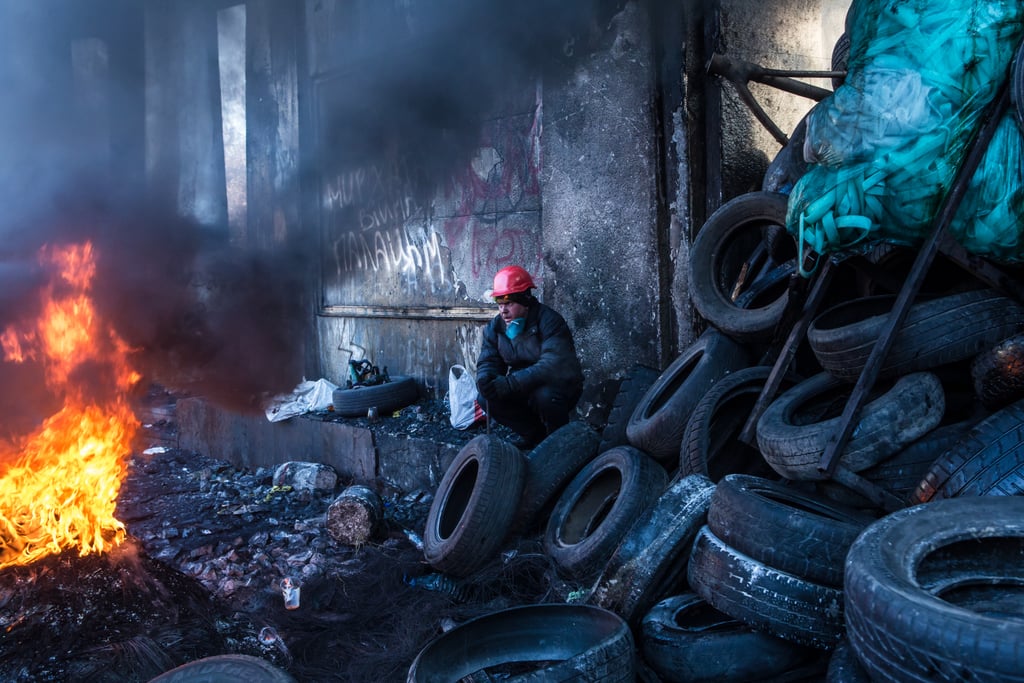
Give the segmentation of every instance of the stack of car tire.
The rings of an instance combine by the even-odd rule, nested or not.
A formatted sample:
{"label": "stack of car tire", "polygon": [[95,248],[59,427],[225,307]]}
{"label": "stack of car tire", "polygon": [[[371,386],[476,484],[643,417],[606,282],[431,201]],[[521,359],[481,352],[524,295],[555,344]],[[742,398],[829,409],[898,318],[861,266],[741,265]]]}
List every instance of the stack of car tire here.
{"label": "stack of car tire", "polygon": [[[425,557],[438,570],[465,576],[495,557],[511,536],[538,533],[559,574],[583,587],[570,608],[578,624],[618,619],[639,657],[625,665],[621,649],[583,638],[557,657],[573,663],[574,680],[631,680],[631,675],[667,681],[1024,681],[1024,497],[1024,384],[1024,304],[987,286],[963,268],[938,260],[894,338],[835,469],[847,477],[826,475],[819,462],[896,299],[915,250],[881,243],[848,260],[835,260],[833,276],[802,337],[783,347],[796,321],[788,298],[800,289],[795,246],[784,230],[788,198],[779,190],[801,172],[799,155],[782,152],[769,169],[763,189],[728,201],[707,220],[691,247],[688,280],[692,302],[707,323],[706,331],[662,371],[640,366],[629,369],[600,436],[583,423],[571,422],[525,456],[490,437],[480,437],[465,448],[440,484],[424,534]],[[793,352],[775,392],[756,422],[756,439],[744,438],[746,422],[774,372],[780,347]],[[505,636],[518,643],[517,660],[554,658],[542,627],[525,653],[520,615],[514,614]],[[854,475],[886,494],[887,507],[846,484]],[[609,639],[621,645],[621,627]]]}
{"label": "stack of car tire", "polygon": [[[584,680],[628,680],[637,666],[665,681],[749,681],[789,675],[787,680],[1024,681],[1024,500],[1013,497],[1024,491],[1024,305],[978,283],[965,271],[914,301],[838,463],[900,500],[900,510],[886,509],[819,471],[818,463],[893,301],[892,295],[860,294],[870,283],[838,279],[821,312],[812,319],[793,363],[757,422],[756,444],[740,439],[745,424],[774,367],[761,361],[783,310],[773,302],[759,303],[776,311],[755,324],[743,319],[754,297],[738,297],[720,311],[698,305],[709,327],[663,371],[635,366],[624,379],[607,425],[600,434],[582,422],[571,422],[525,455],[491,435],[477,437],[460,452],[439,486],[423,536],[425,557],[434,568],[457,577],[470,576],[518,536],[537,534],[561,577],[582,587],[571,606],[577,623],[618,618],[626,628],[607,631],[617,643],[624,637],[641,657],[611,666],[606,642],[580,641],[580,652],[564,653]],[[751,211],[749,197],[738,219],[726,204],[696,241],[694,259],[721,269],[737,263],[726,235],[709,252],[697,249],[721,219],[765,235],[765,212]],[[775,279],[780,266],[761,240],[739,243],[765,255],[760,272]],[[735,272],[712,277],[717,284],[733,282]],[[488,628],[500,632],[501,617],[493,614]],[[753,279],[746,291],[769,292]],[[522,629],[508,635],[522,648]]]}

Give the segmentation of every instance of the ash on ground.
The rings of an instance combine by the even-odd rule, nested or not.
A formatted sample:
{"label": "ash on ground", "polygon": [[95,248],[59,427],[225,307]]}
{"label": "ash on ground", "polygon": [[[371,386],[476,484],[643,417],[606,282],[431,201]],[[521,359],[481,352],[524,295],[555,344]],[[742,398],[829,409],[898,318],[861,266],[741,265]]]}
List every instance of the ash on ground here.
{"label": "ash on ground", "polygon": [[[457,579],[435,572],[423,559],[420,539],[433,492],[379,491],[385,514],[373,536],[357,547],[337,542],[325,529],[326,510],[349,483],[339,480],[333,490],[301,490],[273,484],[273,470],[244,471],[203,455],[173,448],[173,410],[147,424],[149,446],[130,456],[116,514],[126,525],[130,540],[119,551],[100,557],[55,556],[27,567],[0,571],[0,625],[6,632],[0,643],[0,681],[143,682],[187,661],[218,654],[248,654],[265,658],[302,681],[402,681],[418,651],[441,632],[475,616],[517,605],[562,600],[576,587],[560,580],[536,537],[522,538],[471,577]],[[484,431],[451,429],[443,402],[423,401],[368,426],[373,429],[403,429],[411,435],[467,442]],[[298,609],[286,610],[281,581],[287,577],[300,587]]]}

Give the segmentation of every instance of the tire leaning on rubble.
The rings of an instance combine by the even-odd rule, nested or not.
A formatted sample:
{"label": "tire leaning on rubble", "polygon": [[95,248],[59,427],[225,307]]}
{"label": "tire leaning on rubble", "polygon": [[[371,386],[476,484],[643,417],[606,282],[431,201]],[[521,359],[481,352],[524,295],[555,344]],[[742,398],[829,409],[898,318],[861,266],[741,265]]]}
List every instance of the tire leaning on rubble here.
{"label": "tire leaning on rubble", "polygon": [[[840,424],[840,415],[831,416],[837,405],[841,409],[852,390],[852,386],[824,372],[813,376],[784,392],[768,405],[757,424],[757,441],[763,457],[778,474],[788,479],[803,480],[821,480],[827,477],[817,468],[828,440]],[[894,382],[880,382],[861,411],[853,433],[840,457],[840,463],[855,473],[875,465],[933,429],[940,423],[945,410],[943,386],[937,376],[926,371],[900,377]]]}
{"label": "tire leaning on rubble", "polygon": [[688,591],[660,600],[643,618],[641,648],[645,660],[665,683],[746,683],[757,680],[767,680],[787,672],[809,658],[815,651],[753,629],[741,622],[717,610],[694,593]]}
{"label": "tire leaning on rubble", "polygon": [[410,667],[407,678],[408,683],[432,683],[438,681],[457,681],[484,669],[492,670],[505,664],[516,664],[517,671],[522,671],[522,663],[537,662],[539,667],[529,672],[502,676],[500,680],[526,683],[530,681],[569,681],[613,683],[632,683],[635,679],[634,642],[628,625],[614,613],[594,606],[565,604],[540,604],[510,608],[472,619],[439,636],[420,651]]}
{"label": "tire leaning on rubble", "polygon": [[508,533],[521,495],[525,476],[525,460],[518,449],[496,436],[480,435],[467,443],[456,456],[441,480],[428,513],[423,538],[424,559],[435,569],[459,577],[467,576],[494,557]]}
{"label": "tire leaning on rubble", "polygon": [[239,654],[226,654],[207,657],[184,664],[151,679],[149,683],[195,683],[205,681],[220,683],[296,683],[295,679],[285,671],[258,657]]}
{"label": "tire leaning on rubble", "polygon": [[1024,542],[1024,499],[1013,496],[980,496],[936,501],[896,511],[870,525],[851,546],[845,570],[845,616],[847,636],[862,666],[873,680],[925,682],[939,680],[979,683],[1024,683],[1024,564],[1019,560]]}
{"label": "tire leaning on rubble", "polygon": [[657,601],[677,591],[685,585],[686,563],[696,533],[704,525],[715,484],[704,475],[696,474],[675,479],[652,505],[631,526],[605,566],[587,602],[614,611],[632,625],[636,624]]}
{"label": "tire leaning on rubble", "polygon": [[657,500],[667,486],[667,473],[661,465],[641,451],[629,446],[620,446],[601,453],[583,468],[569,484],[558,499],[546,526],[543,542],[545,552],[562,572],[578,580],[593,579],[609,559],[635,520]]}
{"label": "tire leaning on rubble", "polygon": [[526,455],[526,466],[524,483],[519,505],[509,532],[514,535],[532,531],[537,521],[553,504],[558,495],[581,469],[597,455],[600,436],[585,422],[573,420],[553,432]]}

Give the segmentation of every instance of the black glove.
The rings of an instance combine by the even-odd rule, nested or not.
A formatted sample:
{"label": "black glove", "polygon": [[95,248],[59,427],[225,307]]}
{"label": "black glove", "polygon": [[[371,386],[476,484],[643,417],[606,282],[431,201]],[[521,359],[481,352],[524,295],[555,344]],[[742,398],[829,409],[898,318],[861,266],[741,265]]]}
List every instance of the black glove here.
{"label": "black glove", "polygon": [[478,390],[481,396],[488,400],[498,401],[506,399],[518,391],[518,385],[511,376],[498,376],[486,378],[479,383]]}
{"label": "black glove", "polygon": [[494,386],[495,377],[487,377],[480,380],[477,387],[480,395],[487,400],[495,400],[497,397]]}
{"label": "black glove", "polygon": [[495,392],[495,400],[503,400],[515,393],[515,387],[512,383],[512,378],[507,375],[500,377],[496,377],[494,382],[490,383],[490,389]]}

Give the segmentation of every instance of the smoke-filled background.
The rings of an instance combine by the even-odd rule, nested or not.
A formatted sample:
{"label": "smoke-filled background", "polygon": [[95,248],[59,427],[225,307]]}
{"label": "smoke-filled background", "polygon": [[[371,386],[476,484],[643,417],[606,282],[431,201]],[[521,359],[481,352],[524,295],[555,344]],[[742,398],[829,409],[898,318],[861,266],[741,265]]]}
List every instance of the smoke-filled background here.
{"label": "smoke-filled background", "polygon": [[[357,2],[352,18],[361,28],[359,39],[339,48],[342,62],[369,66],[345,72],[347,97],[328,113],[322,155],[341,155],[359,164],[399,150],[414,182],[427,194],[472,157],[478,148],[481,123],[542,80],[548,88],[569,75],[575,63],[598,44],[610,20],[626,0],[518,0],[422,0],[418,2]],[[394,5],[403,6],[400,19]]]}
{"label": "smoke-filled background", "polygon": [[[40,0],[32,3],[0,2],[0,252],[0,331],[38,315],[38,289],[47,278],[37,259],[43,244],[90,240],[100,256],[94,294],[99,310],[133,350],[133,361],[149,382],[208,398],[238,410],[257,410],[268,395],[289,391],[303,378],[302,337],[315,312],[308,273],[316,268],[318,236],[313,225],[270,248],[255,249],[230,241],[228,225],[202,223],[180,212],[182,187],[160,187],[168,178],[145,173],[147,137],[164,133],[147,129],[140,89],[162,85],[145,82],[139,61],[146,3],[123,1]],[[308,187],[320,164],[335,156],[365,162],[398,154],[425,194],[474,154],[482,120],[523,78],[561,79],[622,3],[584,0],[424,0],[417,2],[346,2],[359,17],[361,39],[348,56],[360,64],[350,100],[338,102],[326,118],[323,145],[299,163],[301,184]],[[44,386],[39,367],[5,361],[0,362],[0,438],[25,432],[58,407],[61,399]],[[105,100],[98,104],[74,89],[70,44],[93,30],[110,44]],[[96,130],[110,132],[110,149],[96,145]],[[400,50],[392,38],[399,34],[415,37]],[[250,141],[272,132],[248,129]],[[163,94],[187,99],[190,92]],[[398,14],[406,24],[395,31]]]}

